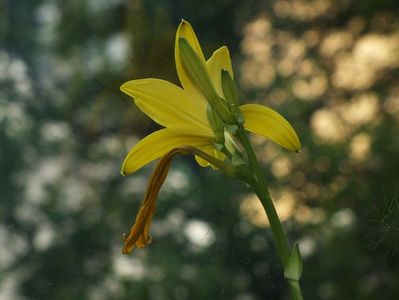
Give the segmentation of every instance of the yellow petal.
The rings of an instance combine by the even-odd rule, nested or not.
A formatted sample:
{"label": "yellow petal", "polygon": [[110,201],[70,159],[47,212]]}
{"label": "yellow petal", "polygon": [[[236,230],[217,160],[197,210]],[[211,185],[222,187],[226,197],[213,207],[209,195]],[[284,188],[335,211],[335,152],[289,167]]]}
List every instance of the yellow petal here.
{"label": "yellow petal", "polygon": [[190,124],[202,127],[209,127],[207,119],[200,114],[198,114],[188,94],[179,87],[167,81],[150,78],[148,79],[133,80],[125,83],[120,87],[121,91],[132,97],[139,108],[152,119],[159,124],[166,127],[180,126]]}
{"label": "yellow petal", "polygon": [[215,51],[209,60],[207,61],[208,71],[215,88],[219,96],[223,97],[222,89],[221,84],[221,70],[227,70],[233,79],[233,74],[231,60],[228,48],[226,46],[222,46],[222,47]]}
{"label": "yellow petal", "polygon": [[247,130],[263,136],[272,140],[288,150],[299,152],[301,147],[299,139],[295,131],[287,120],[275,111],[265,106],[254,104],[240,105],[240,109],[244,116],[245,121],[244,126]]}
{"label": "yellow petal", "polygon": [[200,113],[206,116],[206,101],[196,88],[194,84],[191,80],[184,68],[182,62],[180,54],[179,45],[179,38],[185,38],[197,54],[202,62],[206,64],[204,56],[201,47],[193,29],[190,24],[186,21],[182,20],[178,28],[176,33],[175,44],[175,59],[176,67],[179,79],[185,91],[190,94],[196,108]]}
{"label": "yellow petal", "polygon": [[159,130],[147,136],[134,146],[130,151],[123,162],[121,172],[123,176],[134,172],[154,160],[159,158],[171,150],[178,147],[185,146],[201,147],[212,143],[214,138],[212,132],[193,127],[191,128],[187,127],[185,128],[168,128]]}

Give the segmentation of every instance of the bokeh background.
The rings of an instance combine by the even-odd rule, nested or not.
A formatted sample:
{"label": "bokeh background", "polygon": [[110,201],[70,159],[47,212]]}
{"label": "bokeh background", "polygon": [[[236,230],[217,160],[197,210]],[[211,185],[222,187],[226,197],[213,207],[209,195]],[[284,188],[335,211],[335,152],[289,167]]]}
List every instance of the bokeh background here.
{"label": "bokeh background", "polygon": [[178,83],[173,56],[175,31],[181,18],[187,19],[195,28],[207,57],[220,45],[227,45],[231,52],[242,102],[261,103],[279,111],[292,123],[301,138],[304,150],[299,154],[289,153],[262,138],[252,137],[263,164],[273,198],[291,243],[298,242],[304,259],[303,291],[306,299],[399,299],[398,223],[399,151],[399,6],[396,0],[270,0],[178,1],[144,0],[34,0],[24,1],[2,0],[0,7],[0,299],[94,299],[230,299],[240,300],[289,299],[266,218],[255,196],[241,183],[195,164],[192,158],[177,158],[160,195],[158,209],[152,229],[154,244],[129,256],[121,255],[122,233],[128,231],[134,219],[152,167],[147,167],[138,173],[124,178],[118,172],[126,153],[138,140],[158,127],[135,107],[130,99],[118,90],[122,82],[135,78],[156,77]]}

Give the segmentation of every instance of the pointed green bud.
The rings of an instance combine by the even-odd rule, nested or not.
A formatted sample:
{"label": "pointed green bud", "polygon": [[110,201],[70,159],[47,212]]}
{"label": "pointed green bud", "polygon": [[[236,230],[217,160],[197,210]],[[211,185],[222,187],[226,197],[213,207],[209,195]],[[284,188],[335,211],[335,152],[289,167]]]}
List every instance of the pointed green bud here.
{"label": "pointed green bud", "polygon": [[185,38],[179,38],[178,45],[183,66],[186,70],[187,74],[190,76],[196,87],[206,99],[210,104],[214,110],[218,113],[225,123],[230,124],[234,124],[235,120],[229,109],[224,102],[218,95],[215,89],[205,65],[200,59],[197,54]]}
{"label": "pointed green bud", "polygon": [[244,119],[242,114],[240,110],[239,109],[239,104],[237,88],[234,80],[231,76],[227,70],[222,70],[221,73],[221,81],[223,93],[228,103],[231,108],[231,110],[235,116],[238,123],[238,124],[242,124],[244,123]]}
{"label": "pointed green bud", "polygon": [[216,144],[224,145],[225,138],[224,137],[224,126],[223,122],[219,116],[219,115],[215,113],[212,107],[208,103],[207,108],[207,117],[216,138],[215,141]]}
{"label": "pointed green bud", "polygon": [[236,86],[234,81],[227,70],[222,70],[221,73],[221,80],[222,88],[225,98],[232,107],[238,107],[239,103],[238,104],[238,99]]}
{"label": "pointed green bud", "polygon": [[292,251],[287,264],[285,267],[284,272],[284,277],[290,280],[299,281],[302,275],[302,260],[298,245],[299,244],[295,244]]}

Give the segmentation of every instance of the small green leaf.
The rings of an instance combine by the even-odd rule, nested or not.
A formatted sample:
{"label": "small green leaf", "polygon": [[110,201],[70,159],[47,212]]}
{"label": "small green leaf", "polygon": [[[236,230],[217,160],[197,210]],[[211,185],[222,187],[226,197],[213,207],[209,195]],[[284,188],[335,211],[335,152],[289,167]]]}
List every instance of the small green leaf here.
{"label": "small green leaf", "polygon": [[291,253],[291,255],[286,266],[285,265],[284,273],[284,277],[290,280],[300,281],[299,280],[302,275],[302,260],[298,244],[295,244]]}

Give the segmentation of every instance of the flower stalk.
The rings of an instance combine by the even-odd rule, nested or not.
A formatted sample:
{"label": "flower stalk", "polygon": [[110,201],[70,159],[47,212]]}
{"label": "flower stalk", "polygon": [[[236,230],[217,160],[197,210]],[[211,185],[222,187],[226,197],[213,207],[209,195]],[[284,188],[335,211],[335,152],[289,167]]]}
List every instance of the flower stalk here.
{"label": "flower stalk", "polygon": [[[251,186],[260,200],[267,215],[276,245],[277,252],[284,270],[289,266],[290,257],[291,255],[285,234],[273,203],[270,196],[263,173],[257,159],[254,151],[247,135],[243,127],[241,125],[237,132],[238,137],[242,144],[248,157],[249,168],[254,172],[248,174],[253,176],[248,178],[248,182]],[[299,282],[299,278],[287,278],[285,275],[289,288],[293,300],[302,300],[303,298]]]}

